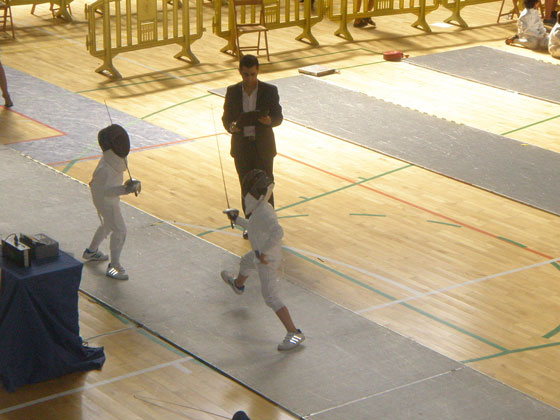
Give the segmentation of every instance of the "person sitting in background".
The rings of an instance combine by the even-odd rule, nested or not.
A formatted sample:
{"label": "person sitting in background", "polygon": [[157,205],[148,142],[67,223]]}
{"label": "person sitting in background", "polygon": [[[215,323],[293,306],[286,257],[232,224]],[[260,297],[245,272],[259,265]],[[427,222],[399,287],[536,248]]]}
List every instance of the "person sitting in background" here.
{"label": "person sitting in background", "polygon": [[557,14],[556,19],[556,23],[552,29],[550,33],[549,38],[548,50],[551,56],[555,58],[560,58],[560,14]]}
{"label": "person sitting in background", "polygon": [[518,33],[515,35],[506,39],[505,42],[508,45],[517,44],[529,49],[538,50],[547,49],[549,40],[546,30],[540,16],[540,0],[525,0],[525,8],[522,12],[518,21]]}

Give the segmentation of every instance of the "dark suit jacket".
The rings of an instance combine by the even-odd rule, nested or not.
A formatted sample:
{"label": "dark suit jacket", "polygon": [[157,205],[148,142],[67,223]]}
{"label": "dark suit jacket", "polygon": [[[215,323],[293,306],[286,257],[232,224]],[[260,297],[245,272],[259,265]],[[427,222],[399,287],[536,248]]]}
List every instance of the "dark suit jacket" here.
{"label": "dark suit jacket", "polygon": [[[259,156],[263,158],[273,158],[276,154],[276,148],[274,134],[272,128],[281,124],[283,117],[277,87],[264,82],[258,81],[256,109],[262,111],[267,111],[272,120],[271,125],[266,125],[259,123],[255,126],[256,136],[256,145]],[[227,88],[224,105],[224,112],[222,118],[223,124],[228,133],[232,123],[238,119],[243,110],[242,81]],[[243,139],[243,130],[232,134],[230,155],[234,157],[239,156],[250,143]]]}

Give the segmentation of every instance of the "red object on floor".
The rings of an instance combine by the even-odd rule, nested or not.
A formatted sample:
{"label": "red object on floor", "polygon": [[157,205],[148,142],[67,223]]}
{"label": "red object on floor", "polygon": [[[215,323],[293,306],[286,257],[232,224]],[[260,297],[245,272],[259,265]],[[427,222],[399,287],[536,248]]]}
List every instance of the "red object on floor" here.
{"label": "red object on floor", "polygon": [[408,56],[409,55],[405,55],[402,51],[398,51],[394,50],[395,51],[387,51],[383,53],[383,56],[384,60],[389,61],[399,61],[403,58],[407,58]]}

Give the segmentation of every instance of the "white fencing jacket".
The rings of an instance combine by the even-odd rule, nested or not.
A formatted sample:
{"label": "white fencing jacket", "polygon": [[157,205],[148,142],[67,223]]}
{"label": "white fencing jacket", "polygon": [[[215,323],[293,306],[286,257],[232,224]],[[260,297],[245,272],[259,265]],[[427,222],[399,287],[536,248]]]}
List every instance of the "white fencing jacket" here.
{"label": "white fencing jacket", "polygon": [[123,184],[123,174],[126,169],[125,158],[121,158],[110,149],[105,151],[93,174],[92,180],[89,185],[91,190],[93,202],[98,211],[103,212],[103,210],[116,206],[120,200],[120,195],[128,194]]}
{"label": "white fencing jacket", "polygon": [[247,230],[252,249],[266,255],[268,261],[280,261],[282,257],[281,243],[284,233],[282,228],[278,222],[276,213],[268,201],[269,197],[272,192],[272,187],[267,194],[262,196],[258,202],[254,203],[246,203],[246,209],[252,208],[250,219],[246,219],[239,215],[234,223]]}
{"label": "white fencing jacket", "polygon": [[518,23],[518,34],[520,38],[526,38],[530,37],[541,38],[546,35],[546,30],[540,16],[540,12],[539,9],[529,9],[525,8],[522,12],[519,18]]}

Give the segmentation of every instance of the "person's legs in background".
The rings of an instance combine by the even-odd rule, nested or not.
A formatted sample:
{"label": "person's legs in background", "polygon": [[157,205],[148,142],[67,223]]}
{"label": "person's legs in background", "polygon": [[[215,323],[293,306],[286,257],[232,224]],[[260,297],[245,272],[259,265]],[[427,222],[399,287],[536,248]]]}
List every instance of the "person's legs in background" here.
{"label": "person's legs in background", "polygon": [[13,103],[8,92],[7,81],[4,69],[3,68],[1,61],[0,64],[0,89],[1,89],[5,104],[6,107],[10,107],[13,106]]}

